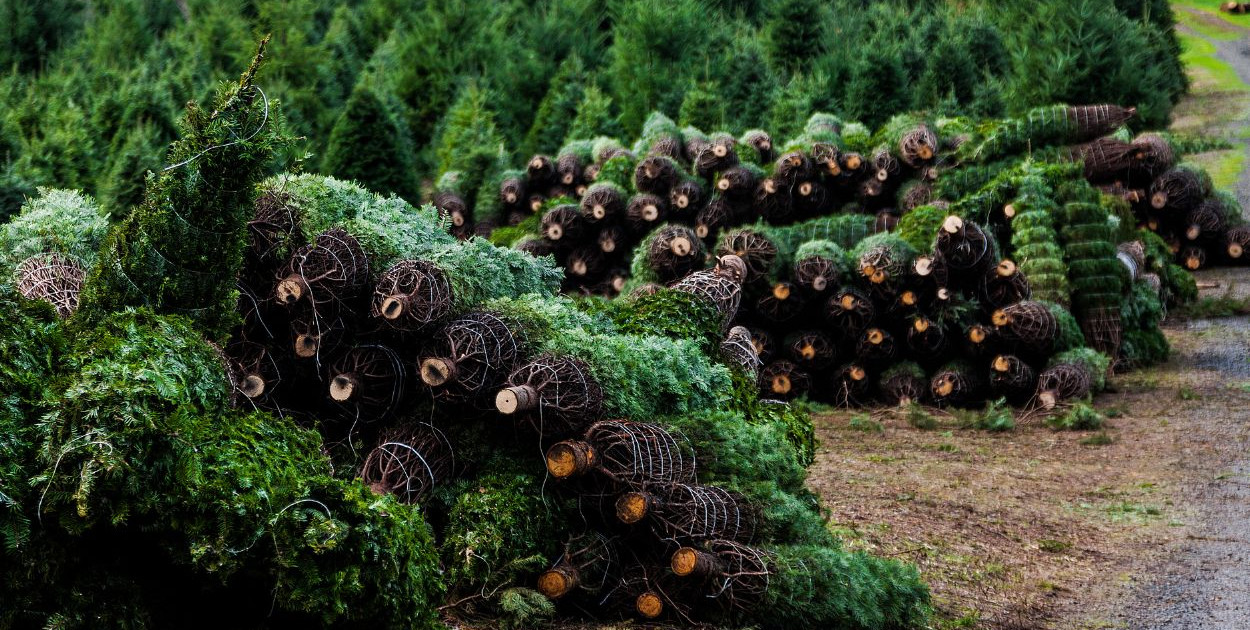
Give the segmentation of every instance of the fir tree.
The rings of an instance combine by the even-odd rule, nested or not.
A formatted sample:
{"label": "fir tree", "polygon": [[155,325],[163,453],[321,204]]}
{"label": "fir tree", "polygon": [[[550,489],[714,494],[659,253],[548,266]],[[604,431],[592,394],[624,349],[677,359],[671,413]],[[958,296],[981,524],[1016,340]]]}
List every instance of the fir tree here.
{"label": "fir tree", "polygon": [[443,120],[437,147],[438,177],[455,170],[460,173],[459,183],[467,204],[473,208],[477,193],[488,176],[494,171],[502,168],[505,156],[503,140],[496,126],[494,112],[488,107],[488,93],[473,82],[464,87]]}

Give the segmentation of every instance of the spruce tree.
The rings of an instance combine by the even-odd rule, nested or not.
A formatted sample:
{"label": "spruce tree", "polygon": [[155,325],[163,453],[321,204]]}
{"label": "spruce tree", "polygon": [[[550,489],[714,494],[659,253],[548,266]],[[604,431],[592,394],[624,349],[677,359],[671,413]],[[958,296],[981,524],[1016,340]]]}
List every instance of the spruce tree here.
{"label": "spruce tree", "polygon": [[586,70],[581,60],[575,56],[564,60],[550,82],[548,90],[534,115],[533,121],[521,147],[521,154],[526,157],[535,154],[551,154],[558,150],[562,144],[585,96]]}
{"label": "spruce tree", "polygon": [[365,74],[359,81],[334,125],[322,166],[324,171],[337,177],[353,180],[372,190],[383,193],[393,193],[411,201],[417,201],[419,194],[414,147],[408,130],[390,97],[371,75]]}
{"label": "spruce tree", "polygon": [[502,168],[505,155],[503,140],[496,126],[495,115],[488,105],[488,93],[473,82],[464,87],[443,120],[437,147],[438,178],[451,171],[460,172],[459,187],[469,207],[474,207],[476,196],[486,178],[495,170]]}
{"label": "spruce tree", "polygon": [[608,96],[596,85],[586,86],[582,100],[578,105],[576,115],[570,124],[565,139],[566,143],[573,140],[589,139],[603,136],[616,138],[623,135],[620,124],[615,116],[612,99]]}

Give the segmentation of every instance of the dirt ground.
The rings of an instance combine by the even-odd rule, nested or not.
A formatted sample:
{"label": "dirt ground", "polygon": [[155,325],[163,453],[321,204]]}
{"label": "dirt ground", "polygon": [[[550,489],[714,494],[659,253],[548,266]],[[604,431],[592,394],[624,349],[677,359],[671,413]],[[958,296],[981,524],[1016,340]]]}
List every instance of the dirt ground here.
{"label": "dirt ground", "polygon": [[[936,628],[1118,628],[1161,627],[1141,616],[1161,607],[1142,590],[1148,576],[1178,562],[1194,542],[1212,539],[1234,541],[1193,560],[1218,570],[1225,553],[1236,560],[1250,537],[1250,520],[1215,508],[1247,491],[1246,445],[1250,438],[1250,323],[1244,318],[1169,323],[1167,332],[1175,353],[1166,365],[1114,378],[1114,391],[1098,397],[1097,406],[1111,417],[1101,431],[1053,431],[1035,417],[1021,417],[1015,430],[998,433],[960,427],[956,417],[939,417],[937,428],[916,429],[899,412],[877,411],[868,419],[853,412],[819,416],[816,421],[822,446],[808,482],[827,502],[834,529],[854,547],[916,563],[932,589],[938,613]],[[1238,269],[1202,273],[1208,294],[1222,294],[1232,281],[1250,285],[1250,273]],[[1218,597],[1215,587],[1182,592],[1178,606],[1191,605],[1192,595]],[[1178,575],[1203,585],[1208,573],[1196,565]],[[1244,593],[1250,584],[1225,584]],[[1250,506],[1233,510],[1250,517]]]}

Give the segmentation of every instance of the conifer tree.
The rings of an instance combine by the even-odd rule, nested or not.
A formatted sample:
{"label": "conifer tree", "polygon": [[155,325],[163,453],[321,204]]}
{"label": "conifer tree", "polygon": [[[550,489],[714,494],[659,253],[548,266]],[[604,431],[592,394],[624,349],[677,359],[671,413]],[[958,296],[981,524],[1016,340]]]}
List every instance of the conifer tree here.
{"label": "conifer tree", "polygon": [[333,128],[323,163],[323,171],[341,178],[353,180],[372,190],[382,193],[393,193],[411,201],[417,201],[419,191],[414,147],[407,127],[396,112],[397,108],[377,80],[367,73],[358,82]]}
{"label": "conifer tree", "polygon": [[612,99],[597,86],[592,84],[586,87],[581,101],[578,105],[576,115],[569,127],[564,142],[601,137],[619,137],[623,135],[620,125],[615,116]]}
{"label": "conifer tree", "polygon": [[242,265],[246,222],[252,213],[253,185],[260,180],[281,136],[281,115],[254,82],[264,56],[266,38],[242,78],[219,89],[211,112],[189,103],[183,122],[183,138],[171,145],[168,166],[148,183],[143,203],[112,229],[101,250],[100,262],[85,282],[78,317],[92,322],[126,307],[149,306],[158,312],[185,314],[193,319],[211,339],[224,339],[236,321],[236,278]]}
{"label": "conifer tree", "polygon": [[477,193],[490,173],[501,168],[505,157],[504,142],[496,126],[495,114],[488,104],[488,92],[473,82],[464,87],[443,120],[437,150],[438,174],[440,178],[448,172],[456,171],[460,173],[459,186],[469,207],[474,207]]}
{"label": "conifer tree", "polygon": [[575,56],[566,59],[560,64],[559,69],[550,81],[548,90],[534,115],[533,121],[521,147],[521,154],[527,157],[534,154],[551,154],[558,150],[562,144],[584,98],[586,92],[585,83],[587,77],[585,67],[581,59]]}

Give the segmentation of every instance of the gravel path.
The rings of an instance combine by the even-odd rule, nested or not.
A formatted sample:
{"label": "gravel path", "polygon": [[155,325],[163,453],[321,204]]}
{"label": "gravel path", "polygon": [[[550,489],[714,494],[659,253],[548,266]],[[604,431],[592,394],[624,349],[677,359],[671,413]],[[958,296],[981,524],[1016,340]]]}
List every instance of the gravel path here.
{"label": "gravel path", "polygon": [[[1113,618],[1118,627],[1148,630],[1240,630],[1250,628],[1250,457],[1242,447],[1238,456],[1217,475],[1193,480],[1185,494],[1193,513],[1187,537],[1169,549],[1163,561],[1152,567],[1140,567],[1140,575],[1151,576],[1133,589],[1132,596]],[[1216,369],[1230,381],[1245,381],[1250,372],[1250,343],[1246,342],[1250,324],[1244,317],[1220,320],[1189,322],[1184,332],[1200,337],[1200,342],[1182,351],[1181,360],[1195,368]],[[1239,40],[1207,40],[1216,46],[1219,58],[1231,65],[1244,83],[1250,85],[1250,29]],[[1198,280],[1216,282],[1221,286],[1212,293],[1222,293],[1231,283],[1242,296],[1250,289],[1250,278],[1243,269],[1222,269],[1201,273]],[[1229,409],[1222,419],[1227,438],[1244,443],[1246,411]],[[1244,208],[1250,208],[1250,159],[1239,178],[1236,193]],[[1250,122],[1242,118],[1235,125],[1243,130]],[[1250,157],[1250,143],[1240,139],[1245,151]]]}

